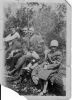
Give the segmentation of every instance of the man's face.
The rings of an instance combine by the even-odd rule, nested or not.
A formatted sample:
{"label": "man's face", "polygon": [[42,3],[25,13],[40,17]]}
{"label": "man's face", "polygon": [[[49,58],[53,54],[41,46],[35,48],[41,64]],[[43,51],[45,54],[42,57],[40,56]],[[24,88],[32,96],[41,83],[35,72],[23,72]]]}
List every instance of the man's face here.
{"label": "man's face", "polygon": [[30,52],[32,53],[33,51],[31,48]]}
{"label": "man's face", "polygon": [[15,31],[15,28],[12,28],[12,32],[14,35]]}
{"label": "man's face", "polygon": [[30,52],[32,53],[33,52],[33,48],[30,48]]}
{"label": "man's face", "polygon": [[23,31],[26,35],[28,33],[28,29],[26,28],[25,27]]}
{"label": "man's face", "polygon": [[23,49],[24,53],[27,54],[28,50],[27,49]]}
{"label": "man's face", "polygon": [[32,36],[34,32],[34,28],[32,27],[33,28],[29,28],[29,35]]}
{"label": "man's face", "polygon": [[34,32],[31,30],[29,30],[29,35],[32,36]]}

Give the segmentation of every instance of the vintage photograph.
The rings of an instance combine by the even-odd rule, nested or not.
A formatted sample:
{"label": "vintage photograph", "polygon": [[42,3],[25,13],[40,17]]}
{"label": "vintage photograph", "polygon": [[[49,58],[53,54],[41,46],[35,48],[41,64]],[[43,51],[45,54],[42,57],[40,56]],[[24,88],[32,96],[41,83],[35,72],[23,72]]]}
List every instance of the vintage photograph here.
{"label": "vintage photograph", "polygon": [[48,3],[32,2],[18,3],[20,2],[14,3],[16,2],[10,2],[12,3],[7,3],[4,7],[4,32],[3,36],[5,53],[5,60],[6,76],[5,74],[6,79],[6,83],[8,88],[10,88],[15,91],[21,95],[34,96],[66,96],[66,41],[67,31],[66,33],[67,21],[66,17],[67,15],[67,9],[66,4],[62,3]]}

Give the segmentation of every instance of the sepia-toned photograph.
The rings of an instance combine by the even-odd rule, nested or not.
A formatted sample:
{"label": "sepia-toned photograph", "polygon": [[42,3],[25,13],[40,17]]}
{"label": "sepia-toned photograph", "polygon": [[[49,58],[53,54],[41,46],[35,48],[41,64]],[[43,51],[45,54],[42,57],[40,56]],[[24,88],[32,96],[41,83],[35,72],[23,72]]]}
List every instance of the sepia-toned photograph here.
{"label": "sepia-toned photograph", "polygon": [[34,2],[30,2],[20,3],[10,2],[12,3],[7,3],[4,7],[4,31],[3,38],[4,42],[5,62],[5,75],[7,87],[15,91],[19,94],[21,95],[34,96],[66,96],[66,47],[67,47],[66,43],[67,31],[66,32],[67,24],[67,18],[66,20],[67,14],[67,7],[65,3],[48,3]]}

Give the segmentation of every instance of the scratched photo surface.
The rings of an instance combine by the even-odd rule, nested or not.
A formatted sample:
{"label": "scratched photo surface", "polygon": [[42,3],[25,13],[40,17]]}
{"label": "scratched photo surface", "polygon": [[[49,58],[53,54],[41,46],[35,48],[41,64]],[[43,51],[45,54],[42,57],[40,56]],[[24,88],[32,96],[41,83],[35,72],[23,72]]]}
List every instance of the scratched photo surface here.
{"label": "scratched photo surface", "polygon": [[21,95],[41,96],[66,96],[66,25],[67,23],[66,18],[67,8],[65,4],[63,3],[53,3],[49,4],[36,2],[16,3],[12,2],[14,3],[7,3],[4,7],[4,34],[3,34],[5,53],[5,66],[6,70],[5,74],[6,80],[6,86],[12,89]]}

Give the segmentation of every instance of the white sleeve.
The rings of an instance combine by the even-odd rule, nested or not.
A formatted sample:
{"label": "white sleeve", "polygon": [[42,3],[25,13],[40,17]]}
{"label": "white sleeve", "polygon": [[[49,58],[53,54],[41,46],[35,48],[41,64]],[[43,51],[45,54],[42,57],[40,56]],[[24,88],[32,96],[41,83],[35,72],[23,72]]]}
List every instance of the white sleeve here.
{"label": "white sleeve", "polygon": [[11,37],[12,39],[12,40],[16,38],[20,38],[19,32],[18,34],[17,32]]}
{"label": "white sleeve", "polygon": [[8,36],[4,38],[5,43],[6,42],[10,41],[11,35],[10,33]]}
{"label": "white sleeve", "polygon": [[18,32],[16,32],[15,35],[16,38],[20,38],[20,36]]}
{"label": "white sleeve", "polygon": [[20,38],[20,36],[17,32],[12,36],[10,35],[5,38],[4,39],[5,43],[6,42],[10,41],[16,38]]}

